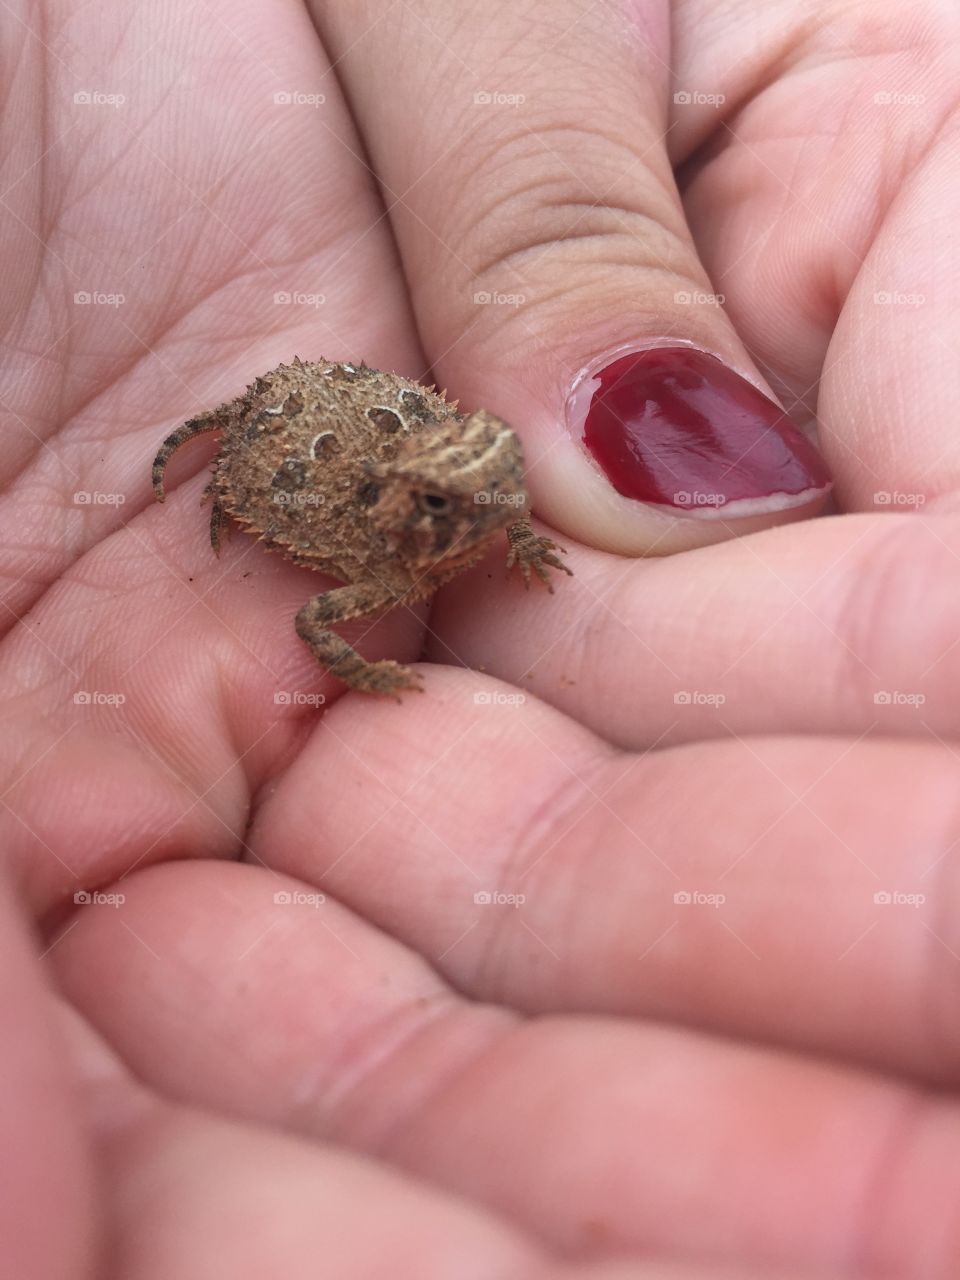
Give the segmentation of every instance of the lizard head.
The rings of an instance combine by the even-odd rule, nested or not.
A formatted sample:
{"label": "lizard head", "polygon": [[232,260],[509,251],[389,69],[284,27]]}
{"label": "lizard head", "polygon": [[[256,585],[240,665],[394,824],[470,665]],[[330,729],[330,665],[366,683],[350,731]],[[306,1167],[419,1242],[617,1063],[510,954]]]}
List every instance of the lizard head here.
{"label": "lizard head", "polygon": [[369,517],[386,539],[389,549],[412,571],[429,577],[434,567],[444,575],[475,559],[492,537],[527,511],[527,498],[523,480],[523,459],[519,439],[506,423],[483,410],[463,419],[456,417],[407,439],[393,460],[372,465],[367,470],[372,502]]}

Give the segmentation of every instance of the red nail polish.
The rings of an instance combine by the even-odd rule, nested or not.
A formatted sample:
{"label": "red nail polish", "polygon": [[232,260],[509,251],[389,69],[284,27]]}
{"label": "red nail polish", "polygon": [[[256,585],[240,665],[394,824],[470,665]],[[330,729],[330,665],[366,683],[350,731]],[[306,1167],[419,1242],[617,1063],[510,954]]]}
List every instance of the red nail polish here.
{"label": "red nail polish", "polygon": [[656,347],[619,357],[586,382],[586,395],[592,392],[583,431],[584,443],[618,492],[631,498],[693,514],[726,517],[763,513],[804,504],[831,488],[831,477],[817,450],[772,401],[716,357],[694,348]]}

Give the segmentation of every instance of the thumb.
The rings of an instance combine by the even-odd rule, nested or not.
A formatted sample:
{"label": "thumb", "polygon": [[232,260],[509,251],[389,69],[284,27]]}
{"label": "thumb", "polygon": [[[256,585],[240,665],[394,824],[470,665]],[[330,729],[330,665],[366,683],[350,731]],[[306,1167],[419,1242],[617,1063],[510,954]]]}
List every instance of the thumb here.
{"label": "thumb", "polygon": [[532,506],[549,523],[582,541],[625,554],[674,551],[811,514],[821,506],[831,483],[819,453],[776,406],[714,295],[688,232],[665,147],[669,17],[667,0],[623,0],[587,8],[577,0],[457,6],[442,0],[413,0],[390,11],[358,40],[355,0],[323,6],[325,33],[382,179],[426,352],[436,379],[471,409],[482,406],[511,422],[523,438]]}

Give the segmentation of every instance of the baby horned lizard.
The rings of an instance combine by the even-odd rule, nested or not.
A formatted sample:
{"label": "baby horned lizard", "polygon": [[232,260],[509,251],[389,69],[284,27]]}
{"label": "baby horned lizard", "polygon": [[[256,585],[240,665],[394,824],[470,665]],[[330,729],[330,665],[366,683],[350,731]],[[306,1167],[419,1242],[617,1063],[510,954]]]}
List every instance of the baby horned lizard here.
{"label": "baby horned lizard", "polygon": [[521,447],[516,434],[502,421],[482,409],[466,417],[432,388],[364,366],[330,362],[304,363],[298,358],[257,379],[241,397],[186,422],[164,441],[152,467],[153,488],[162,502],[164,469],[173,451],[198,434],[224,431],[205,494],[212,497],[210,540],[219,555],[220,534],[230,517],[295,563],[330,574],[348,584],[312,597],[296,615],[296,630],[322,664],[352,688],[384,694],[420,687],[418,673],[392,660],[366,662],[329,626],[424,597],[479,559],[502,528],[509,540],[508,567],[518,564],[528,585],[532,569],[553,591],[545,565],[570,572],[554,553],[557,544],[533,533],[526,506]]}

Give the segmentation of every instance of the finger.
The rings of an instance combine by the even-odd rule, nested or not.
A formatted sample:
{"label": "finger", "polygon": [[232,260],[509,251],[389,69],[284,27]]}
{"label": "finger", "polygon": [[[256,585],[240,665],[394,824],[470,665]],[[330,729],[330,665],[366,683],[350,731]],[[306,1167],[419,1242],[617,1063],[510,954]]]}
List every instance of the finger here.
{"label": "finger", "polygon": [[[669,142],[677,164],[691,160],[683,197],[698,244],[736,325],[796,419],[820,417],[822,443],[836,478],[838,498],[846,508],[908,511],[958,489],[960,455],[953,426],[960,376],[947,336],[956,329],[960,268],[930,227],[955,225],[960,207],[953,171],[957,149],[953,125],[957,14],[928,4],[918,26],[914,14],[889,7],[887,24],[861,24],[851,32],[842,6],[827,5],[811,25],[794,5],[773,5],[765,14],[764,38],[757,40],[732,10],[712,23],[710,42],[702,40],[703,21],[717,17],[711,5],[691,4],[677,9],[675,53],[678,83],[705,86],[728,103],[749,102],[749,110],[724,121],[711,137],[705,110],[676,109]],[[785,66],[804,72],[769,75],[768,49],[790,50]],[[842,114],[846,127],[836,135],[823,131],[823,119]],[[834,57],[838,37],[846,42],[842,67]]]}
{"label": "finger", "polygon": [[[686,227],[663,142],[669,73],[667,5],[660,0],[586,8],[575,0],[545,0],[519,8],[503,2],[467,13],[444,0],[422,0],[386,11],[366,35],[357,38],[357,4],[313,5],[381,176],[428,357],[442,384],[513,421],[524,436],[534,508],[551,524],[587,543],[626,553],[671,551],[810,513],[821,504],[830,481],[820,458],[756,385],[763,385],[713,294]],[[428,65],[430,111],[423,110]]]}
{"label": "finger", "polygon": [[84,1104],[99,1145],[102,1189],[110,1209],[111,1235],[102,1242],[112,1273],[128,1280],[167,1280],[172,1274],[206,1280],[252,1276],[316,1277],[319,1257],[330,1274],[372,1279],[386,1274],[400,1255],[410,1274],[425,1278],[511,1276],[545,1280],[554,1273],[546,1252],[495,1216],[407,1176],[345,1152],[164,1101],[135,1082],[107,1049],[74,1014],[70,1022],[74,1057],[85,1073]]}
{"label": "finger", "polygon": [[770,733],[879,733],[956,735],[959,731],[960,615],[955,584],[960,553],[960,519],[932,513],[921,517],[849,517],[775,530],[666,561],[632,563],[571,548],[574,574],[549,601],[505,582],[496,560],[446,588],[432,610],[428,657],[483,669],[550,702],[617,744],[633,747],[661,745],[720,735]]}
{"label": "finger", "polygon": [[[61,1015],[75,1067],[83,1082],[82,1102],[100,1151],[102,1188],[111,1214],[112,1233],[103,1254],[123,1280],[163,1280],[173,1274],[207,1280],[261,1274],[314,1277],[320,1255],[330,1273],[370,1280],[390,1273],[399,1254],[412,1274],[426,1278],[507,1276],[531,1280],[805,1280],[799,1270],[754,1272],[636,1259],[581,1264],[563,1261],[495,1215],[406,1175],[336,1147],[303,1142],[263,1127],[254,1128],[159,1098],[133,1080],[108,1047],[67,1005]],[[75,1257],[71,1275],[82,1274]]]}
{"label": "finger", "polygon": [[[260,811],[248,841],[257,857],[278,870],[309,880],[432,959],[452,984],[474,998],[534,1011],[594,1011],[668,1019],[740,1036],[850,1057],[870,1065],[955,1082],[960,1058],[950,1010],[959,942],[955,927],[958,759],[949,747],[826,739],[738,740],[640,756],[617,754],[575,724],[507,688],[437,671],[421,704],[386,732],[381,711],[363,706],[349,719],[334,711]],[[340,769],[337,794],[318,795],[310,783]],[[355,796],[365,798],[365,817],[358,824]],[[490,816],[495,810],[500,837],[491,840]]]}
{"label": "finger", "polygon": [[3,1045],[3,1068],[0,1084],[0,1260],[1,1274],[38,1280],[59,1280],[68,1275],[82,1277],[94,1275],[95,1235],[101,1225],[93,1191],[95,1181],[92,1152],[78,1110],[75,1083],[65,1062],[52,992],[40,972],[26,935],[20,904],[14,901],[4,877],[0,884],[0,938],[3,942],[0,969],[0,1039]]}
{"label": "finger", "polygon": [[942,497],[932,509],[956,510],[960,478],[960,446],[951,425],[960,393],[960,371],[948,335],[956,333],[959,318],[960,266],[951,255],[943,255],[928,229],[933,225],[954,225],[960,215],[960,196],[952,179],[956,163],[956,139],[943,138],[931,146],[924,162],[902,187],[847,299],[833,338],[838,359],[830,361],[821,382],[824,443],[842,480],[839,497],[847,509],[915,511]]}
{"label": "finger", "polygon": [[[948,1280],[956,1258],[956,1157],[960,1127],[955,1101],[919,1095],[881,1078],[676,1030],[596,1018],[545,1018],[526,1023],[497,1010],[444,997],[430,972],[335,904],[272,903],[277,879],[254,867],[194,865],[154,869],[129,879],[123,927],[105,916],[88,915],[54,951],[59,975],[86,1016],[110,1036],[141,1079],[202,1105],[356,1148],[500,1212],[554,1250],[586,1261],[637,1250],[691,1261],[847,1270],[852,1256],[865,1273],[898,1274],[922,1241],[926,1276]],[[309,888],[287,879],[286,891]]]}

